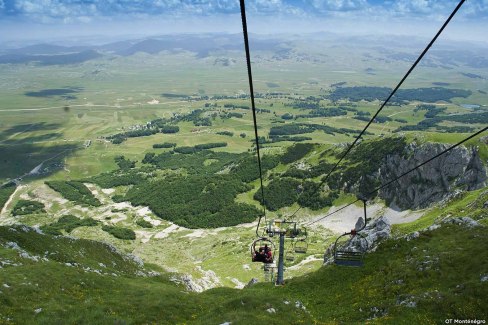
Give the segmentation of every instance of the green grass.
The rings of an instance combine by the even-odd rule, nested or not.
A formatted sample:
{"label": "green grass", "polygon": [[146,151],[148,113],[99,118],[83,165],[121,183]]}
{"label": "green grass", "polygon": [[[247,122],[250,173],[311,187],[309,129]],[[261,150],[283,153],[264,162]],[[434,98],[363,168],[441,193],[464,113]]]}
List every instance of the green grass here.
{"label": "green grass", "polygon": [[[365,267],[361,269],[327,266],[313,273],[287,281],[284,287],[275,287],[270,284],[260,284],[242,291],[223,288],[209,290],[201,294],[185,293],[183,289],[168,281],[168,274],[147,278],[134,275],[137,270],[145,270],[101,244],[85,240],[74,240],[61,237],[55,238],[30,231],[24,232],[19,228],[14,232],[5,227],[0,227],[2,246],[8,241],[14,241],[31,255],[47,256],[47,261],[36,262],[20,256],[16,250],[0,247],[2,261],[21,265],[4,267],[2,281],[6,286],[2,287],[0,313],[2,322],[30,324],[61,321],[71,323],[103,323],[220,324],[226,321],[239,324],[273,323],[317,324],[362,323],[366,322],[391,324],[438,323],[447,318],[471,319],[484,317],[488,286],[480,281],[480,274],[486,274],[488,255],[484,245],[488,237],[484,228],[467,229],[460,226],[443,224],[440,229],[424,233],[416,240],[388,240],[376,251],[367,255]],[[86,266],[101,270],[106,276],[82,270]],[[404,306],[402,302],[415,302],[416,308]],[[66,266],[67,262],[77,262],[77,266]],[[272,307],[277,313],[267,312]],[[57,253],[45,255],[45,251]],[[104,263],[106,269],[97,264]]]}

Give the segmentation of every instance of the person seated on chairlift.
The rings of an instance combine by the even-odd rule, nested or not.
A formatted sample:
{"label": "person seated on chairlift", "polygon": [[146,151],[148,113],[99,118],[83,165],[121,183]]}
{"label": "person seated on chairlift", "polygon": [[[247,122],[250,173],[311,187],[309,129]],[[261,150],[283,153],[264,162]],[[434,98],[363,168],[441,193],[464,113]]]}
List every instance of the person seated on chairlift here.
{"label": "person seated on chairlift", "polygon": [[265,244],[264,251],[264,259],[265,263],[272,263],[273,259],[272,256],[272,252],[270,248],[266,245]]}
{"label": "person seated on chairlift", "polygon": [[253,257],[253,261],[260,262],[264,262],[265,258],[264,249],[264,247],[260,247],[258,251],[255,252]]}

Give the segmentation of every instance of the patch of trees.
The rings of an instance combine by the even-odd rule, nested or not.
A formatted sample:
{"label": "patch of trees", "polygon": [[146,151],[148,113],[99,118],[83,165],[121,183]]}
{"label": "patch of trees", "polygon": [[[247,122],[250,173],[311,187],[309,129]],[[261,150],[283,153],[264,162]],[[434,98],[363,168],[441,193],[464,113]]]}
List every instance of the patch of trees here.
{"label": "patch of trees", "polygon": [[243,114],[235,112],[230,112],[228,113],[227,113],[226,117],[229,118],[235,117],[236,118],[243,118]]}
{"label": "patch of trees", "polygon": [[318,190],[318,184],[313,182],[305,182],[303,187],[303,191],[298,198],[298,204],[303,207],[307,207],[313,210],[318,210],[328,206],[332,206],[333,201],[339,197],[339,191],[331,191],[327,193],[323,193],[319,188]]}
{"label": "patch of trees", "polygon": [[[187,155],[181,154],[174,152],[167,152],[157,155],[153,153],[147,153],[142,161],[143,163],[152,165],[162,169],[167,169],[176,170],[182,168],[192,174],[203,173],[214,173],[221,170],[226,166],[241,159],[244,155],[225,152],[216,152],[209,150],[202,150],[193,153],[190,160]],[[205,166],[205,160],[214,160],[215,162],[208,166]]]}
{"label": "patch of trees", "polygon": [[88,205],[97,207],[101,205],[100,201],[96,198],[93,195],[90,191],[82,182],[76,181],[47,181],[44,183],[54,190],[58,192],[65,198],[78,204],[83,205]]}
{"label": "patch of trees", "polygon": [[121,170],[125,170],[134,168],[135,166],[136,161],[132,161],[128,159],[127,159],[122,155],[114,157],[114,160],[118,166]]}
{"label": "patch of trees", "polygon": [[182,154],[191,154],[204,150],[212,149],[213,148],[224,147],[228,146],[226,142],[218,142],[214,143],[200,144],[192,147],[188,146],[177,147],[173,149],[174,152]]}
{"label": "patch of trees", "polygon": [[[259,178],[259,170],[257,164],[257,158],[254,156],[248,155],[241,159],[238,164],[231,169],[231,175],[234,175],[244,183],[248,183]],[[275,155],[264,155],[261,160],[261,165],[263,174],[279,165],[280,157]]]}
{"label": "patch of trees", "polygon": [[392,120],[390,117],[386,116],[377,116],[374,121],[377,123],[385,123]]}
{"label": "patch of trees", "polygon": [[488,112],[484,113],[475,113],[460,115],[453,115],[441,116],[437,115],[431,118],[428,118],[419,122],[417,125],[407,125],[399,127],[395,132],[406,131],[424,131],[430,128],[435,127],[437,130],[445,132],[456,132],[461,133],[470,132],[474,129],[466,126],[456,126],[450,127],[437,125],[443,121],[448,121],[471,124],[488,124]]}
{"label": "patch of trees", "polygon": [[180,129],[178,126],[172,125],[165,125],[161,127],[161,133],[166,134],[172,134],[177,133],[181,130]]}
{"label": "patch of trees", "polygon": [[0,211],[1,211],[6,203],[9,199],[11,195],[15,192],[16,186],[16,184],[12,182],[3,187],[0,187]]}
{"label": "patch of trees", "polygon": [[52,235],[62,235],[62,230],[64,230],[68,233],[75,229],[79,227],[88,226],[95,226],[99,224],[99,221],[95,220],[91,218],[87,218],[81,219],[75,216],[71,215],[64,215],[55,222],[53,223],[41,226],[40,228],[44,233]]}
{"label": "patch of trees", "polygon": [[[275,211],[284,207],[293,205],[296,201],[302,207],[307,207],[316,210],[332,205],[333,200],[338,199],[338,191],[332,191],[328,193],[322,193],[318,188],[318,184],[310,181],[303,182],[303,183],[295,179],[286,177],[282,178],[274,179],[264,188],[265,198],[264,204],[268,210]],[[254,199],[262,203],[261,189],[260,189],[254,194]]]}
{"label": "patch of trees", "polygon": [[215,133],[221,135],[232,137],[233,137],[234,133],[229,131],[222,131]]}
{"label": "patch of trees", "polygon": [[103,231],[107,232],[113,236],[119,239],[128,240],[134,240],[136,239],[136,235],[134,231],[130,229],[116,226],[113,226],[103,225],[102,228]]}
{"label": "patch of trees", "polygon": [[255,207],[247,204],[238,203],[234,201],[237,194],[248,191],[251,187],[232,175],[216,175],[208,176],[190,175],[186,177],[168,177],[163,180],[145,183],[131,188],[125,196],[133,205],[144,205],[149,207],[158,217],[188,228],[210,228],[236,225],[240,223],[253,221],[260,213]]}
{"label": "patch of trees", "polygon": [[317,101],[296,101],[292,103],[289,103],[285,104],[285,107],[291,107],[295,109],[304,110],[308,109],[311,110],[316,110],[322,108],[322,107],[320,104],[319,99],[315,100]]}
{"label": "patch of trees", "polygon": [[145,180],[145,174],[138,169],[131,169],[129,170],[118,170],[110,172],[106,172],[86,179],[84,181],[89,183],[93,183],[98,185],[103,188],[111,188],[119,186],[123,186],[139,184]]}
{"label": "patch of trees", "polygon": [[228,145],[226,142],[217,142],[213,143],[199,144],[195,146],[195,149],[200,150],[205,150],[214,148],[225,147]]}
{"label": "patch of trees", "polygon": [[422,105],[417,105],[413,112],[416,112],[422,110],[423,110],[427,111],[424,116],[426,118],[431,118],[435,117],[446,110],[446,107],[439,107],[434,105],[426,104],[420,104]]}
{"label": "patch of trees", "polygon": [[394,121],[404,124],[408,123],[408,121],[404,119],[396,118],[398,119],[394,119]]}
{"label": "patch of trees", "polygon": [[[433,87],[429,88],[399,89],[396,93],[391,102],[401,103],[413,101],[417,101],[433,103],[441,100],[448,101],[455,97],[461,97],[465,98],[471,95],[473,93],[469,90],[457,89],[451,89],[440,87]],[[361,86],[359,87],[345,87],[337,88],[327,97],[334,102],[342,99],[347,99],[353,101],[359,101],[363,100],[368,101],[381,100],[385,100],[393,89],[386,87],[371,87]]]}
{"label": "patch of trees", "polygon": [[173,119],[174,122],[178,122],[182,121],[191,122],[196,126],[211,126],[212,124],[210,118],[201,116],[204,111],[203,109],[196,109],[190,112],[190,113],[178,116]]}
{"label": "patch of trees", "polygon": [[291,120],[295,117],[291,114],[287,113],[284,114],[280,117],[285,120]]}
{"label": "patch of trees", "polygon": [[296,115],[296,118],[308,118],[327,117],[340,116],[347,115],[347,111],[337,107],[327,108],[323,107],[319,107],[321,108],[311,110],[309,114],[304,114]]}
{"label": "patch of trees", "polygon": [[460,115],[454,115],[442,116],[443,120],[456,122],[472,124],[488,124],[488,112],[483,112],[485,113],[476,113]]}
{"label": "patch of trees", "polygon": [[12,214],[17,216],[21,215],[25,215],[42,213],[46,213],[44,204],[41,202],[21,199],[17,202],[12,211]]}
{"label": "patch of trees", "polygon": [[295,137],[285,135],[281,136],[274,135],[270,135],[268,140],[265,142],[270,142],[272,143],[284,141],[299,142],[308,141],[313,139],[311,137],[301,136],[293,136]]}
{"label": "patch of trees", "polygon": [[281,156],[280,161],[284,164],[288,164],[298,160],[304,157],[314,148],[314,144],[308,143],[297,143],[287,148],[286,152]]}
{"label": "patch of trees", "polygon": [[240,105],[232,104],[226,103],[228,104],[224,104],[224,108],[237,109],[251,110],[249,109],[251,108],[247,105]]}
{"label": "patch of trees", "polygon": [[141,227],[146,228],[153,228],[153,225],[149,222],[143,219],[140,219],[136,221],[136,224]]}
{"label": "patch of trees", "polygon": [[[271,211],[275,211],[283,207],[290,206],[294,204],[297,200],[298,196],[298,189],[301,184],[299,181],[292,178],[279,178],[271,181],[268,186],[265,186],[264,191],[265,195],[264,206]],[[261,189],[258,189],[253,198],[261,203],[262,201]]]}
{"label": "patch of trees", "polygon": [[[269,135],[270,137],[275,136],[292,135],[308,133],[311,133],[317,130],[321,130],[328,134],[334,135],[335,133],[342,134],[359,134],[361,131],[351,129],[343,128],[337,128],[325,125],[314,124],[296,123],[291,124],[287,124],[270,127]],[[372,134],[368,131],[369,135]]]}
{"label": "patch of trees", "polygon": [[157,144],[153,144],[153,148],[155,149],[162,148],[172,148],[176,147],[176,143],[175,143],[163,142],[165,143]]}

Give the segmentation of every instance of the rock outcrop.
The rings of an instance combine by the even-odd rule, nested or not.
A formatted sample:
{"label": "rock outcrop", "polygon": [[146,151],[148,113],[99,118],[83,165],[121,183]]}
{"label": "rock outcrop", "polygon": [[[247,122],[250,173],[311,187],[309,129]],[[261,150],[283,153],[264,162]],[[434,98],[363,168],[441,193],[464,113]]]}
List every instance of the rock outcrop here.
{"label": "rock outcrop", "polygon": [[[342,249],[348,251],[364,252],[367,251],[374,251],[382,240],[389,238],[391,234],[391,225],[386,217],[383,216],[367,224],[365,228],[358,233],[359,234],[349,239],[341,248]],[[326,251],[324,255],[324,264],[329,264],[333,263],[333,244]],[[360,217],[355,227],[364,223]]]}
{"label": "rock outcrop", "polygon": [[[435,202],[448,198],[456,189],[465,190],[474,190],[486,186],[488,177],[486,169],[476,149],[470,149],[460,146],[437,158],[398,180],[393,184],[380,191],[379,196],[387,201],[390,206],[397,207],[403,210],[424,208]],[[446,144],[428,143],[419,146],[413,143],[405,149],[404,153],[387,156],[383,164],[379,166],[378,179],[383,184],[397,177],[448,148]]]}

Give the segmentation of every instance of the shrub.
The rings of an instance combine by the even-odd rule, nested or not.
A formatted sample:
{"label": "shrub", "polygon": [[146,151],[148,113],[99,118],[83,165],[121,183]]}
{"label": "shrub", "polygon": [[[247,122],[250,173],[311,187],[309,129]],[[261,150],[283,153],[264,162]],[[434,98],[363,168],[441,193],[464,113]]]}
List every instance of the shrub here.
{"label": "shrub", "polygon": [[130,229],[121,227],[104,225],[103,227],[102,225],[102,230],[109,233],[115,237],[120,239],[127,240],[134,240],[136,239],[136,235],[134,231]]}
{"label": "shrub", "polygon": [[146,228],[153,228],[153,225],[149,222],[143,219],[140,219],[136,221],[136,224],[141,227]]}

